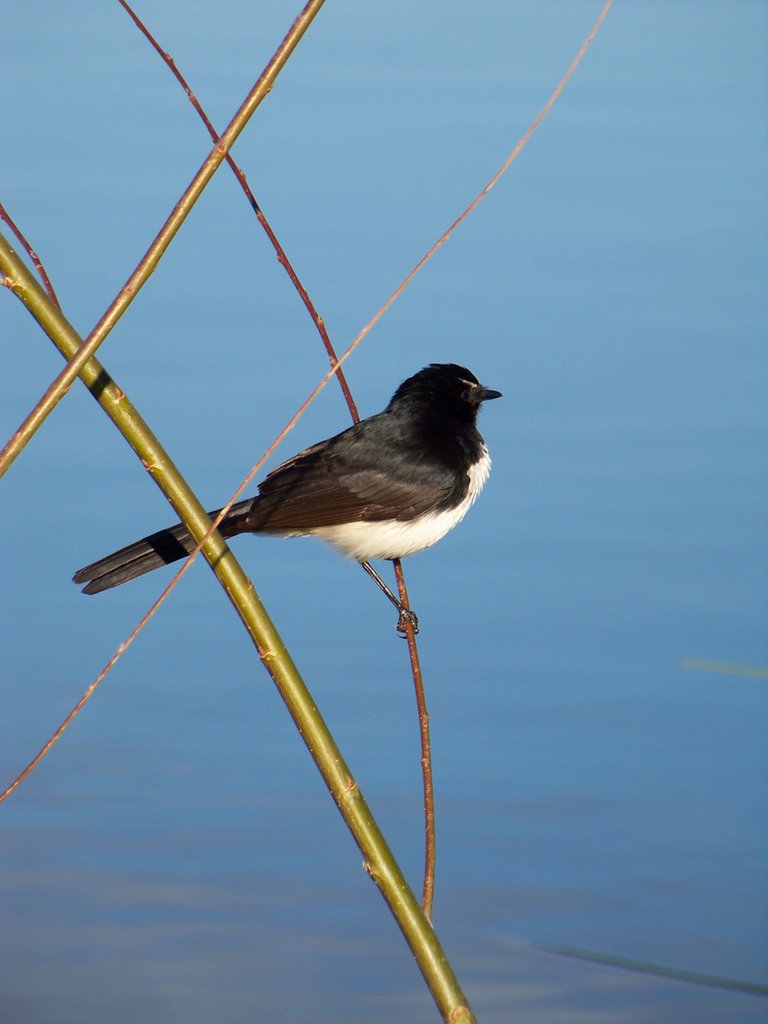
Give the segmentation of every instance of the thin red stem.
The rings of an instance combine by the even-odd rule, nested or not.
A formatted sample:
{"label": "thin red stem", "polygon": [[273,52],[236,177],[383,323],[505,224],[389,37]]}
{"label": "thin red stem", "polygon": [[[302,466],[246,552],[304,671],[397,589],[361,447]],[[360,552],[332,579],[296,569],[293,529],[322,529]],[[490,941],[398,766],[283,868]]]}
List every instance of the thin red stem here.
{"label": "thin red stem", "polygon": [[[262,227],[274,248],[279,262],[285,270],[297,291],[317,329],[335,372],[344,397],[354,422],[358,422],[360,417],[343,370],[338,363],[337,357],[323,320],[316,308],[248,184],[246,175],[228,152],[225,159],[237,179]],[[218,142],[219,134],[170,54],[163,49],[126,0],[118,0],[135,24],[166,64],[184,90],[190,102],[200,117],[214,142]]]}
{"label": "thin red stem", "polygon": [[[422,904],[422,908],[427,918],[431,919],[434,894],[436,851],[436,842],[434,796],[429,719],[414,625],[411,621],[405,620],[403,624],[407,641],[416,698],[421,742],[421,762],[424,798],[425,836],[425,859]],[[406,585],[400,559],[393,562],[401,604],[406,608],[410,608]]]}
{"label": "thin red stem", "polygon": [[37,253],[31,246],[21,231],[10,216],[4,206],[0,202],[0,216],[8,225],[13,233],[20,242],[29,256],[39,275],[44,287],[52,302],[60,309],[60,304],[50,279]]}

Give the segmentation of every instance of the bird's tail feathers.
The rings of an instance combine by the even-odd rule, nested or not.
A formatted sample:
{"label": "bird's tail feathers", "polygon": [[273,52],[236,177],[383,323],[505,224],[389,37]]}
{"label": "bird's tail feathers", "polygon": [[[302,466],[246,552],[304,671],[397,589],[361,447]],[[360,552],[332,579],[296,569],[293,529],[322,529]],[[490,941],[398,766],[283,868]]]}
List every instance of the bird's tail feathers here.
{"label": "bird's tail feathers", "polygon": [[[86,584],[83,588],[84,594],[96,594],[120,585],[162,566],[173,563],[187,556],[196,545],[187,528],[181,523],[173,527],[159,531],[121,549],[77,571],[72,580],[77,584]],[[234,504],[219,526],[219,531],[224,538],[233,536],[243,531],[243,523],[253,504],[253,498]],[[220,509],[207,513],[212,520],[218,516]]]}

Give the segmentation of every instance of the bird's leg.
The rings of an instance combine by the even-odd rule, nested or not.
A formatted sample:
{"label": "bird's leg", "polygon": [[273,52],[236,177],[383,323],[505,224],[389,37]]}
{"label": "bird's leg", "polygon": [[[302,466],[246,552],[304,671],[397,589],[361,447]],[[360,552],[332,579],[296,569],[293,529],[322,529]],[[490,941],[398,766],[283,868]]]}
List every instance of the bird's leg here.
{"label": "bird's leg", "polygon": [[369,562],[361,562],[360,565],[379,587],[399,612],[399,617],[397,625],[397,631],[402,636],[406,636],[406,624],[412,625],[415,634],[419,633],[418,619],[415,613],[410,609],[405,607],[381,578],[373,567]]}

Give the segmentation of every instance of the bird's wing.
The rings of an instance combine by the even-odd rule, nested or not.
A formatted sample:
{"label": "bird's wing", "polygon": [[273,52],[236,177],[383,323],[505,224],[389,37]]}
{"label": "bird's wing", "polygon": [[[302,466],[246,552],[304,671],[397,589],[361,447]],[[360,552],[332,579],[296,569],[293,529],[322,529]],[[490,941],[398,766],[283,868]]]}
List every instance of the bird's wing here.
{"label": "bird's wing", "polygon": [[358,521],[409,520],[434,509],[437,494],[439,503],[450,501],[456,480],[440,466],[427,468],[411,451],[400,450],[397,446],[383,451],[370,428],[370,421],[366,421],[367,429],[353,428],[330,440],[321,442],[291,458],[268,475],[261,485],[248,517],[250,529],[267,531],[307,531],[320,527]]}

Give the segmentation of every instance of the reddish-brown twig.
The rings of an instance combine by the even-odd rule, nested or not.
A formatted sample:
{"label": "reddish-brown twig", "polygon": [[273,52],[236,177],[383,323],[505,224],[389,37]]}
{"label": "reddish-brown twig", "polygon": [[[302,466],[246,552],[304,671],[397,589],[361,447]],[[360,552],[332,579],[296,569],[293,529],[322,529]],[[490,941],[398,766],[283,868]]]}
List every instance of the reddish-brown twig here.
{"label": "reddish-brown twig", "polygon": [[[435,817],[429,718],[416,639],[416,630],[413,622],[405,618],[403,625],[407,641],[416,698],[421,744],[421,760],[424,800],[425,832],[425,859],[422,904],[422,908],[426,916],[431,919],[434,894],[436,851]],[[410,608],[406,584],[400,559],[393,562],[398,588],[399,598],[403,607]]]}
{"label": "reddish-brown twig", "polygon": [[[237,179],[262,227],[274,248],[279,262],[284,268],[306,308],[318,331],[332,366],[336,365],[336,376],[354,422],[358,422],[360,417],[343,370],[338,366],[336,354],[323,320],[316,308],[250,188],[245,174],[228,152],[225,159]],[[200,117],[214,142],[218,141],[219,135],[190,86],[170,54],[163,49],[126,0],[117,0],[166,64],[184,90],[190,102]]]}
{"label": "reddish-brown twig", "polygon": [[[0,803],[6,800],[31,772],[57,742],[97,689],[117,662],[131,645],[164,601],[177,582],[193,563],[190,556],[181,567],[126,638],[122,641],[96,678],[88,686],[81,697],[36,755],[6,788],[0,794]],[[200,550],[199,546],[195,553]]]}
{"label": "reddish-brown twig", "polygon": [[29,256],[39,275],[47,293],[54,304],[60,309],[60,304],[50,279],[37,253],[32,248],[26,238],[10,216],[4,206],[0,202],[0,216],[9,226],[11,230],[20,242]]}

